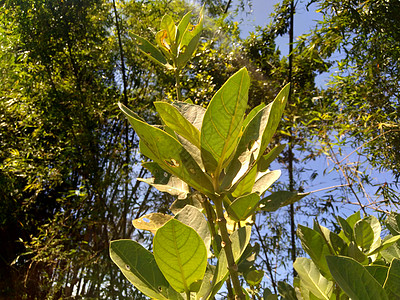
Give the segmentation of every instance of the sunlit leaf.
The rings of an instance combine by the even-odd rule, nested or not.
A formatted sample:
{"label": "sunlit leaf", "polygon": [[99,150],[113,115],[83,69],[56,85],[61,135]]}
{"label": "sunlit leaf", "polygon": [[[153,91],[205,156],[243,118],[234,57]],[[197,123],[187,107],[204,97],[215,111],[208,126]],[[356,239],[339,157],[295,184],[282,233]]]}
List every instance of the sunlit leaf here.
{"label": "sunlit leaf", "polygon": [[161,21],[160,28],[160,29],[165,31],[167,36],[166,41],[169,45],[169,47],[173,50],[171,51],[176,53],[176,48],[175,41],[177,32],[177,29],[174,21],[170,15],[164,15]]}
{"label": "sunlit leaf", "polygon": [[211,242],[211,234],[206,220],[203,214],[199,209],[195,207],[190,205],[186,205],[174,218],[178,220],[184,224],[189,226],[195,230],[203,240],[207,250],[210,248]]}
{"label": "sunlit leaf", "polygon": [[354,226],[354,235],[356,244],[361,247],[365,250],[369,250],[369,249],[372,244],[374,240],[374,233],[369,223],[364,220],[359,220]]}
{"label": "sunlit leaf", "polygon": [[253,214],[258,207],[258,203],[260,199],[259,195],[257,193],[253,193],[251,194],[245,195],[238,198],[233,201],[231,205],[227,208],[227,211],[230,217],[231,218],[236,221],[242,221],[246,220],[249,216]]}
{"label": "sunlit leaf", "polygon": [[157,111],[160,115],[165,124],[174,131],[186,139],[194,145],[200,149],[200,134],[199,130],[195,127],[183,116],[181,114],[176,107],[166,102],[154,102]]}
{"label": "sunlit leaf", "polygon": [[[193,25],[188,23],[185,30],[182,35],[182,38],[180,39],[178,47],[179,52],[177,60],[177,64],[178,68],[182,69],[190,58],[192,57],[197,47],[200,37],[203,26],[203,12],[201,11],[199,16],[198,25]],[[179,30],[183,29],[183,25],[185,25],[186,21],[186,16],[185,16],[182,24],[179,24]]]}
{"label": "sunlit leaf", "polygon": [[266,171],[269,167],[272,162],[273,161],[277,158],[279,154],[283,151],[286,146],[287,145],[283,144],[281,145],[275,146],[271,151],[261,157],[260,158],[258,163],[257,166],[258,171],[261,172]]}
{"label": "sunlit leaf", "polygon": [[187,28],[191,18],[192,14],[192,12],[190,11],[184,15],[180,21],[177,27],[176,39],[176,44],[179,45],[183,36],[183,34]]}
{"label": "sunlit leaf", "polygon": [[209,104],[203,119],[201,134],[201,152],[204,165],[207,171],[216,174],[213,176],[218,176],[222,170],[229,162],[232,155],[235,150],[243,121],[245,111],[247,106],[248,92],[250,80],[247,70],[243,68],[233,75],[228,80],[214,96]]}
{"label": "sunlit leaf", "polygon": [[207,251],[203,241],[194,229],[182,223],[175,219],[171,219],[162,227],[158,229],[153,241],[154,255],[157,264],[167,280],[174,289],[179,292],[186,292],[190,290],[192,284],[202,279],[205,273],[207,262]]}
{"label": "sunlit leaf", "polygon": [[307,258],[297,258],[293,265],[307,289],[320,299],[324,299],[329,300],[333,290],[334,285],[332,281],[330,281],[323,277],[318,268],[313,262],[313,261]]}
{"label": "sunlit leaf", "polygon": [[256,168],[254,168],[249,172],[238,182],[230,189],[234,189],[233,193],[232,191],[232,196],[235,197],[239,197],[246,194],[250,193],[252,190],[257,176],[257,172]]}
{"label": "sunlit leaf", "polygon": [[261,176],[257,178],[251,191],[251,192],[256,193],[260,195],[263,195],[266,191],[272,184],[278,180],[281,174],[281,170],[273,170],[275,171],[264,172],[260,174]]}
{"label": "sunlit leaf", "polygon": [[160,191],[163,192],[169,193],[169,194],[174,196],[178,196],[179,199],[183,199],[187,197],[187,196],[190,191],[188,186],[185,182],[178,178],[174,176],[170,176],[167,183],[165,184],[160,184],[154,179],[156,178],[146,178],[148,179],[141,178],[137,178],[137,180],[144,182],[154,187]]}
{"label": "sunlit leaf", "polygon": [[238,184],[236,183],[250,172],[254,172],[252,166],[256,163],[256,159],[259,155],[263,134],[268,123],[270,110],[272,103],[265,107],[264,107],[257,112],[254,117],[250,120],[245,128],[235,152],[234,156],[227,169],[226,174],[221,185],[223,189],[229,188],[233,185]]}
{"label": "sunlit leaf", "polygon": [[204,197],[199,192],[195,191],[187,196],[187,198],[183,199],[178,199],[174,201],[170,207],[171,212],[176,215],[177,214],[187,205],[190,205],[200,210],[202,209],[202,203],[201,205],[202,197]]}
{"label": "sunlit leaf", "polygon": [[251,270],[251,271],[245,274],[245,276],[244,276],[247,283],[252,286],[256,286],[259,285],[264,276],[264,271],[260,270]]}
{"label": "sunlit leaf", "polygon": [[353,226],[351,226],[346,220],[339,216],[337,218],[339,223],[342,228],[342,230],[339,234],[340,237],[348,242],[353,241],[354,241]]}
{"label": "sunlit leaf", "polygon": [[132,221],[133,226],[137,229],[142,230],[146,230],[151,231],[154,235],[157,230],[157,229],[161,227],[167,222],[173,218],[172,216],[161,213],[150,213]]}
{"label": "sunlit leaf", "polygon": [[309,255],[313,262],[317,265],[323,276],[324,276],[328,279],[331,279],[331,277],[327,263],[325,257],[331,254],[329,247],[326,241],[320,233],[310,228],[300,225],[299,225],[297,230],[297,234],[301,241],[302,246],[304,250]]}
{"label": "sunlit leaf", "polygon": [[265,150],[269,144],[280,122],[286,103],[288,99],[290,88],[290,84],[287,84],[280,92],[276,97],[272,103],[268,117],[268,121],[263,134],[260,149],[259,155],[263,155]]}

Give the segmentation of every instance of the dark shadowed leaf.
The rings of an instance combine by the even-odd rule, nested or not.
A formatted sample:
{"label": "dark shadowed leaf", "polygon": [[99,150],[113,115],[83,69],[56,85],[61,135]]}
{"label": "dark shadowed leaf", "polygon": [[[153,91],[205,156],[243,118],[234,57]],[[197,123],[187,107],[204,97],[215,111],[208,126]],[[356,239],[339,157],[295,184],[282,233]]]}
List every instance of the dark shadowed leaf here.
{"label": "dark shadowed leaf", "polygon": [[400,299],[400,260],[398,259],[393,259],[389,268],[389,269],[386,280],[384,284],[384,288],[388,295],[390,299]]}
{"label": "dark shadowed leaf", "polygon": [[374,300],[372,299],[388,300],[388,297],[385,291],[375,278],[359,263],[352,258],[340,256],[327,256],[326,259],[331,273],[334,279],[347,295],[353,300]]}
{"label": "dark shadowed leaf", "polygon": [[127,279],[138,289],[146,295],[152,298],[159,299],[184,299],[175,291],[174,291],[159,269],[152,253],[136,242],[131,240],[119,240],[115,241],[112,241],[110,247],[110,254],[111,258],[120,269]]}
{"label": "dark shadowed leaf", "polygon": [[208,194],[213,193],[213,187],[211,182],[207,176],[203,172],[191,155],[187,151],[175,138],[158,128],[145,123],[138,118],[134,117],[137,115],[120,103],[120,107],[126,116],[140,138],[142,143],[146,146],[146,153],[148,157],[160,165],[163,169],[179,178],[198,190]]}
{"label": "dark shadowed leaf", "polygon": [[159,50],[147,40],[135,34],[131,33],[130,34],[137,42],[138,48],[153,61],[169,69],[172,69],[172,67],[168,62],[160,50]]}
{"label": "dark shadowed leaf", "polygon": [[308,193],[297,193],[286,191],[277,191],[279,192],[274,192],[270,195],[267,197],[262,199],[260,203],[260,208],[265,211],[275,211],[279,208],[296,202],[300,200],[304,197],[308,195]]}

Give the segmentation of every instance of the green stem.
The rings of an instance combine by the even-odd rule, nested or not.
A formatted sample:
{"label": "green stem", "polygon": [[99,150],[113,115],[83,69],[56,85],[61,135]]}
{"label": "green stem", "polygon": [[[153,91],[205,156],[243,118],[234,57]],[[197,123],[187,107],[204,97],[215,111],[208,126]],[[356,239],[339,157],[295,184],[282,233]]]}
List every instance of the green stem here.
{"label": "green stem", "polygon": [[[217,235],[217,233],[215,227],[215,221],[214,219],[215,213],[210,203],[206,197],[202,193],[201,195],[201,201],[202,206],[206,213],[207,220],[211,232],[212,238],[214,242],[218,240]],[[220,252],[220,246],[216,245],[215,244],[215,248],[213,242],[213,248],[215,256],[218,257]]]}
{"label": "green stem", "polygon": [[190,296],[191,292],[190,291],[186,291],[186,294],[187,300],[190,300]]}
{"label": "green stem", "polygon": [[219,196],[221,197],[216,198],[214,202],[216,207],[217,216],[217,220],[221,234],[222,238],[222,247],[225,251],[226,256],[228,264],[228,269],[231,279],[236,295],[235,299],[246,299],[242,289],[239,278],[238,272],[238,268],[233,257],[232,246],[231,240],[230,240],[226,225],[226,220],[224,216],[223,209],[223,196]]}
{"label": "green stem", "polygon": [[182,98],[181,90],[180,79],[180,70],[177,68],[175,68],[175,74],[176,86],[177,100],[179,101],[183,101]]}

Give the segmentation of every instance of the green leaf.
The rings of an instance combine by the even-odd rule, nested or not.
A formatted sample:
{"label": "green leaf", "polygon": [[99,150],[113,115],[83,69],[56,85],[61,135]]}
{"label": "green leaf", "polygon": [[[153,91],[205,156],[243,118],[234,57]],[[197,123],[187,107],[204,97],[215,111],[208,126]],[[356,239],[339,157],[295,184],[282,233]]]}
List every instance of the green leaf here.
{"label": "green leaf", "polygon": [[354,241],[351,241],[349,245],[348,246],[348,256],[349,256],[354,259],[358,262],[363,264],[367,264],[368,262],[368,257],[362,252]]}
{"label": "green leaf", "polygon": [[273,171],[269,171],[260,176],[256,180],[252,189],[251,193],[256,193],[260,195],[263,195],[266,191],[272,184],[278,180],[281,175],[281,171],[279,170],[275,170]]}
{"label": "green leaf", "polygon": [[[164,15],[161,21],[160,28],[162,30],[166,32],[167,38],[167,42],[172,50],[172,52],[175,52],[176,54],[176,44],[175,46],[176,33],[177,29],[174,21],[170,15]],[[175,48],[175,51],[172,49]]]}
{"label": "green leaf", "polygon": [[176,39],[176,43],[178,46],[181,42],[181,40],[186,29],[187,28],[191,18],[192,12],[190,11],[187,13],[186,13],[179,23],[177,27]]}
{"label": "green leaf", "polygon": [[263,155],[273,136],[277,128],[282,117],[283,112],[289,95],[290,88],[290,84],[287,84],[279,93],[274,100],[271,105],[267,124],[263,133],[261,145],[259,155]]}
{"label": "green leaf", "polygon": [[154,102],[157,111],[164,122],[167,126],[180,135],[186,139],[194,145],[200,149],[200,134],[199,130],[195,127],[181,114],[177,108],[170,104],[166,102],[158,102]]}
{"label": "green leaf", "polygon": [[251,193],[252,190],[257,176],[257,170],[256,168],[252,168],[243,178],[234,185],[231,189],[235,189],[232,193],[232,197],[236,198],[246,194]]}
{"label": "green leaf", "polygon": [[380,252],[383,257],[388,263],[392,261],[394,259],[392,258],[400,259],[400,249],[399,242],[397,242],[390,245],[390,246],[385,249],[381,250],[381,252]]}
{"label": "green leaf", "polygon": [[317,266],[313,262],[313,261],[307,258],[297,258],[293,265],[293,266],[299,275],[304,284],[307,289],[320,299],[324,299],[329,300],[332,293],[334,287],[333,282],[328,280],[322,276]]}
{"label": "green leaf", "polygon": [[146,153],[148,157],[160,165],[160,167],[184,181],[196,189],[208,195],[213,193],[213,187],[211,182],[201,169],[193,158],[181,144],[173,137],[160,129],[143,122],[138,118],[134,117],[137,115],[120,103],[120,108],[124,113],[140,138],[142,143],[146,146]]}
{"label": "green leaf", "polygon": [[171,219],[162,227],[158,229],[153,241],[154,255],[157,264],[167,280],[174,289],[179,292],[185,292],[190,291],[190,286],[197,281],[202,279],[205,273],[207,262],[207,250],[201,238],[194,229],[182,223],[175,219]]}
{"label": "green leaf", "polygon": [[338,217],[338,221],[341,227],[342,227],[342,231],[339,234],[340,237],[346,240],[348,241],[346,242],[354,241],[353,229],[354,223],[352,227],[346,220],[339,216]]}
{"label": "green leaf", "polygon": [[245,110],[247,106],[248,94],[250,79],[246,69],[244,67],[228,79],[228,80],[214,96],[209,104],[203,119],[201,134],[201,152],[203,163],[207,171],[214,174],[214,176],[218,177],[223,168],[228,164],[237,145]]}
{"label": "green leaf", "polygon": [[331,243],[333,249],[337,255],[346,255],[348,250],[348,246],[346,243],[340,236],[333,232],[330,232],[329,236],[329,240]]}
{"label": "green leaf", "polygon": [[389,268],[386,280],[384,284],[384,288],[391,300],[392,299],[400,299],[400,260],[396,259],[393,259]]}
{"label": "green leaf", "polygon": [[253,214],[258,207],[258,203],[260,199],[259,195],[257,193],[253,193],[251,194],[245,195],[238,198],[233,201],[231,205],[227,208],[227,210],[229,217],[237,222],[246,220],[249,216]]}
{"label": "green leaf", "polygon": [[[202,124],[203,119],[206,109],[198,105],[195,105],[183,102],[176,101],[171,104],[180,112],[180,114],[188,121],[200,132]],[[190,154],[195,160],[202,170],[204,170],[203,162],[202,162],[200,149],[199,145],[195,145],[186,139],[178,135],[177,137],[180,142],[183,146]]]}
{"label": "green leaf", "polygon": [[278,300],[278,295],[273,294],[270,289],[266,288],[265,287],[263,294],[263,298],[261,299],[266,300]]}
{"label": "green leaf", "polygon": [[348,217],[346,220],[346,221],[351,227],[352,228],[354,227],[355,223],[361,219],[360,212],[361,211],[358,211]]}
{"label": "green leaf", "polygon": [[388,300],[387,294],[374,277],[358,262],[351,258],[339,256],[327,256],[326,258],[331,273],[334,279],[347,295],[353,300],[374,300],[378,299],[383,300]]}
{"label": "green leaf", "polygon": [[271,151],[264,155],[260,157],[257,167],[257,170],[261,172],[266,171],[269,167],[270,165],[278,156],[284,149],[286,145],[284,144],[276,146],[271,150]]}
{"label": "green leaf", "polygon": [[323,238],[327,241],[329,245],[328,245],[331,249],[331,251],[338,255],[346,255],[348,247],[346,243],[338,235],[326,228],[322,226],[317,222],[319,221],[314,220],[314,227],[313,225],[314,230],[315,230],[320,233]]}
{"label": "green leaf", "polygon": [[136,288],[149,297],[157,299],[183,299],[177,292],[172,289],[170,285],[161,272],[155,261],[152,253],[136,242],[131,240],[117,240],[115,241],[111,241],[110,248],[110,256],[113,261],[121,270],[124,275]]}
{"label": "green leaf", "polygon": [[392,245],[400,240],[400,235],[396,235],[396,236],[388,238],[388,239],[383,241],[381,245],[377,248],[373,249],[372,248],[369,254],[368,252],[368,256],[375,254],[384,250],[388,248]]}
{"label": "green leaf", "polygon": [[356,244],[365,250],[369,250],[374,240],[374,233],[369,223],[364,220],[359,220],[354,226],[354,235]]}
{"label": "green leaf", "polygon": [[153,45],[150,42],[143,38],[135,34],[131,33],[130,32],[131,37],[136,40],[138,48],[141,51],[146,55],[152,60],[157,63],[167,68],[168,69],[172,69],[172,67],[162,53]]}
{"label": "green leaf", "polygon": [[[198,25],[187,24],[186,28],[183,34],[179,44],[179,52],[177,60],[177,66],[180,70],[186,65],[187,61],[191,58],[195,51],[199,42],[203,25],[203,12],[201,11],[199,16]],[[182,24],[182,27],[186,22],[186,18]],[[179,27],[181,26],[180,23]]]}
{"label": "green leaf", "polygon": [[271,103],[266,107],[260,109],[248,123],[243,132],[233,158],[228,167],[224,178],[221,185],[222,189],[226,189],[237,184],[251,172],[255,173],[254,169],[258,170],[258,164],[256,168],[254,164],[257,163],[257,159],[261,159],[263,153],[260,153],[261,149],[262,138],[268,124],[270,114],[273,103]]}
{"label": "green leaf", "polygon": [[308,195],[308,193],[297,193],[286,191],[279,191],[273,193],[267,197],[262,199],[260,203],[260,208],[264,211],[268,211],[270,212],[275,211],[281,207],[294,203],[300,200],[304,197]]}
{"label": "green leaf", "polygon": [[244,276],[247,283],[251,286],[258,286],[262,280],[264,276],[264,271],[260,270],[252,270],[247,273]]}
{"label": "green leaf", "polygon": [[259,112],[261,110],[266,106],[264,103],[262,103],[252,109],[246,116],[242,125],[243,126],[241,127],[245,129],[249,123]]}
{"label": "green leaf", "polygon": [[156,233],[155,232],[167,222],[173,218],[172,216],[161,213],[150,213],[132,221],[133,226],[137,229],[142,230],[146,230],[150,231],[154,234]]}
{"label": "green leaf", "polygon": [[388,228],[392,235],[400,235],[400,214],[398,214],[393,212],[388,215],[386,224]]}
{"label": "green leaf", "polygon": [[212,281],[214,274],[215,270],[215,266],[212,266],[208,265],[204,277],[202,281],[200,289],[196,294],[196,300],[201,300],[210,299],[205,297],[211,293],[211,292],[213,288]]}
{"label": "green leaf", "polygon": [[207,250],[209,250],[211,243],[211,235],[209,229],[208,224],[203,214],[199,209],[195,207],[190,205],[186,205],[175,217],[175,218],[184,224],[189,226],[195,230],[203,240],[204,243]]}
{"label": "green leaf", "polygon": [[297,235],[299,236],[303,248],[318,267],[323,275],[328,279],[331,279],[331,277],[327,263],[325,257],[331,254],[329,247],[326,241],[320,233],[310,228],[300,225],[299,224],[297,231]]}
{"label": "green leaf", "polygon": [[278,284],[278,291],[282,298],[286,300],[298,300],[297,296],[296,295],[295,289],[287,283],[282,281],[279,281]]}
{"label": "green leaf", "polygon": [[385,281],[386,280],[389,268],[387,266],[377,265],[372,265],[370,266],[365,266],[366,270],[376,279],[381,286],[383,286]]}
{"label": "green leaf", "polygon": [[371,250],[378,248],[381,244],[381,226],[379,221],[376,217],[372,216],[368,216],[363,219],[363,221],[367,222],[370,226],[373,232],[373,241],[370,247]]}

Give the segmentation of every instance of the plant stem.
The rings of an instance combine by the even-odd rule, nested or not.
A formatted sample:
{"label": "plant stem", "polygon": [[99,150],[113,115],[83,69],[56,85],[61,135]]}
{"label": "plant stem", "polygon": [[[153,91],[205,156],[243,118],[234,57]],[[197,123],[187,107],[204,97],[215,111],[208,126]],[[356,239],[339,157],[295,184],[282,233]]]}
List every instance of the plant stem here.
{"label": "plant stem", "polygon": [[178,101],[182,101],[181,87],[180,84],[180,70],[177,68],[175,68],[175,73],[176,87],[177,99]]}
{"label": "plant stem", "polygon": [[[217,241],[217,233],[215,227],[215,223],[214,219],[215,213],[210,203],[206,197],[202,193],[201,195],[201,201],[202,206],[206,213],[207,221],[209,224],[209,226],[211,233],[213,241]],[[213,244],[213,248],[215,256],[218,257],[221,249],[217,244],[214,250],[214,242]]]}
{"label": "plant stem", "polygon": [[230,277],[229,275],[226,281],[226,283],[228,294],[228,299],[234,299],[234,295],[233,290],[231,283]]}
{"label": "plant stem", "polygon": [[236,294],[235,299],[246,299],[242,289],[238,274],[238,268],[233,257],[232,246],[231,240],[230,240],[226,225],[226,220],[224,216],[223,209],[223,195],[214,200],[215,206],[216,206],[217,218],[218,225],[221,233],[222,239],[222,247],[225,251],[226,256],[228,264],[228,269],[234,289]]}

